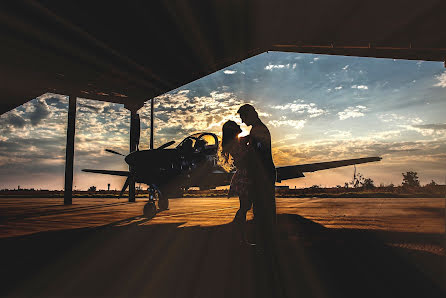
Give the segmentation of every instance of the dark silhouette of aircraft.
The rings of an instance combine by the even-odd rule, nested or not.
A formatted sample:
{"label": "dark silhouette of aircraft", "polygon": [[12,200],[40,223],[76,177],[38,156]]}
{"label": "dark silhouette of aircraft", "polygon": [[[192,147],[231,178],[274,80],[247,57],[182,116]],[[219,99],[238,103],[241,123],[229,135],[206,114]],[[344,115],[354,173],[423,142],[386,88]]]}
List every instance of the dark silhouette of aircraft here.
{"label": "dark silhouette of aircraft", "polygon": [[[171,141],[155,149],[135,151],[126,156],[113,150],[104,149],[108,152],[123,156],[131,171],[96,170],[92,169],[83,169],[84,172],[123,176],[127,177],[120,194],[120,198],[129,185],[129,180],[133,179],[136,183],[143,183],[149,185],[149,203],[145,206],[144,214],[156,212],[155,200],[158,200],[158,209],[163,210],[168,209],[168,198],[181,195],[183,191],[191,187],[198,187],[202,189],[210,189],[230,184],[234,171],[225,169],[222,165],[220,151],[220,140],[214,133],[202,132],[187,136],[176,148],[168,149],[175,141]],[[380,161],[382,157],[368,157],[362,158],[316,163],[277,167],[277,182],[289,179],[304,177],[304,173],[357,164]]]}

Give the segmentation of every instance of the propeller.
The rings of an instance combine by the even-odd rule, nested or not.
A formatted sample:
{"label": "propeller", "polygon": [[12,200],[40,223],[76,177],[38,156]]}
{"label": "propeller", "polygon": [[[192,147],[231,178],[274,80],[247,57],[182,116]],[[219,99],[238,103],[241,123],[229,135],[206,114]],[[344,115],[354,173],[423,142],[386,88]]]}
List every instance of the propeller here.
{"label": "propeller", "polygon": [[125,155],[113,150],[109,149],[105,149],[105,151],[115,154],[123,156],[125,156]]}
{"label": "propeller", "polygon": [[[131,121],[131,126],[130,124],[131,129],[130,132],[131,148],[135,147],[137,152],[138,150],[139,152],[140,130],[140,119],[138,114],[132,112]],[[126,180],[118,197],[119,200],[122,197],[125,191],[129,186],[132,175],[131,170]],[[126,155],[120,153],[116,151],[109,149],[105,149],[107,152],[125,157]],[[173,141],[172,141],[165,144],[158,148],[156,149],[162,149],[171,145],[175,142]]]}
{"label": "propeller", "polygon": [[157,150],[161,150],[170,146],[175,143],[175,141],[172,141],[168,142],[164,144],[157,148],[155,149]]}

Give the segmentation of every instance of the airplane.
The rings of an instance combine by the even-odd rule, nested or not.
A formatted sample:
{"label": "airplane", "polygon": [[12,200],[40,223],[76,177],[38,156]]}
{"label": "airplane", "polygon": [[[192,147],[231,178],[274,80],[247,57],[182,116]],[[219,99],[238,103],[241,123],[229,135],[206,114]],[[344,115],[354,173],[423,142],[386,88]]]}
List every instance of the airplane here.
{"label": "airplane", "polygon": [[[160,211],[168,209],[169,205],[169,198],[182,195],[184,191],[191,187],[208,190],[221,186],[229,185],[235,168],[227,169],[222,165],[221,146],[220,138],[212,132],[199,132],[186,137],[174,148],[168,149],[176,142],[170,141],[155,149],[134,151],[126,156],[111,149],[104,149],[110,153],[125,156],[124,160],[129,165],[130,171],[97,170],[93,169],[83,169],[84,172],[121,176],[127,177],[119,196],[120,198],[128,186],[131,178],[137,183],[142,183],[149,186],[149,201],[144,208],[144,214],[152,216],[156,213],[155,201],[159,202],[158,207]],[[367,157],[362,158],[277,167],[277,182],[290,179],[304,177],[304,173],[370,162],[380,161],[382,157]]]}

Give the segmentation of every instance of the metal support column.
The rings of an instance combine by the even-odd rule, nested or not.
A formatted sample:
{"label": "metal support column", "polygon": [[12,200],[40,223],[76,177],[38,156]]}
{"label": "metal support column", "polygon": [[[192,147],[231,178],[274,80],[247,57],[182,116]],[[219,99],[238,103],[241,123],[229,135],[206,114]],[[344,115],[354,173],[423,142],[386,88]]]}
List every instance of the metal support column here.
{"label": "metal support column", "polygon": [[150,149],[153,149],[154,137],[154,133],[153,135],[154,129],[154,98],[152,98],[151,101],[151,109],[150,124],[151,122],[150,129]]}
{"label": "metal support column", "polygon": [[64,199],[64,205],[72,205],[72,197],[73,175],[74,151],[75,130],[76,110],[76,96],[69,96],[68,117],[67,133],[66,150],[65,176]]}
{"label": "metal support column", "polygon": [[[139,121],[134,120],[138,118],[137,109],[130,109],[131,113],[130,122],[130,152],[136,151],[137,145],[139,141],[139,127],[136,127],[136,125],[139,125]],[[135,202],[135,182],[132,176],[130,176],[129,179],[129,202]],[[132,168],[130,166],[130,172],[132,172]],[[134,132],[138,131],[138,133]]]}

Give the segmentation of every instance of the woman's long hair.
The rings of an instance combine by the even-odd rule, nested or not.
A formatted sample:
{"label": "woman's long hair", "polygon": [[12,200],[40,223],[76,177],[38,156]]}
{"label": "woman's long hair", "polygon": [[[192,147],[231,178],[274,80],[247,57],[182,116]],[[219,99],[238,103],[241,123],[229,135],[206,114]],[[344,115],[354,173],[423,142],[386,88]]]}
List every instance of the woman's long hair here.
{"label": "woman's long hair", "polygon": [[230,120],[226,122],[225,122],[222,128],[222,154],[226,162],[230,161],[229,160],[229,152],[230,148],[233,143],[237,138],[238,134],[242,133],[241,132],[240,126],[235,122],[231,120]]}

